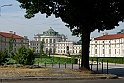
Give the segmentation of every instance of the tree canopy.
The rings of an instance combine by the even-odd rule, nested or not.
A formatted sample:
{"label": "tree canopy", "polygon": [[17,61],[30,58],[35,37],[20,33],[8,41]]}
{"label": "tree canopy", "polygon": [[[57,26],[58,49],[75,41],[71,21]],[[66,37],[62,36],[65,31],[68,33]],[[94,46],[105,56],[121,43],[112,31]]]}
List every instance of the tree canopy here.
{"label": "tree canopy", "polygon": [[89,49],[90,33],[97,29],[98,29],[98,31],[108,30],[116,28],[114,27],[120,25],[118,23],[124,19],[124,0],[87,0],[79,0],[81,1],[73,0],[16,0],[19,1],[21,3],[20,7],[27,10],[26,11],[25,17],[29,19],[32,17],[36,16],[34,15],[40,12],[42,14],[46,14],[46,17],[48,17],[52,15],[55,15],[56,18],[61,18],[61,19],[66,25],[72,31],[73,35],[81,36],[82,44],[82,58],[81,67],[84,69],[89,69]]}
{"label": "tree canopy", "polygon": [[4,51],[0,51],[0,65],[2,65],[8,61],[7,59],[8,53],[7,55],[7,50],[5,49]]}
{"label": "tree canopy", "polygon": [[117,33],[117,34],[121,34],[124,33],[124,29],[122,29],[118,32]]}
{"label": "tree canopy", "polygon": [[90,32],[94,31],[95,29],[102,30],[102,31],[106,29],[107,30],[109,30],[115,28],[115,26],[118,26],[118,22],[121,21],[123,21],[124,15],[124,10],[123,12],[124,4],[123,6],[124,2],[123,0],[106,0],[108,1],[100,0],[85,0],[81,1],[73,0],[16,0],[19,1],[21,3],[20,7],[26,9],[26,12],[25,17],[28,18],[34,17],[36,13],[46,14],[47,17],[52,15],[53,14],[56,16],[54,17],[59,17],[61,18],[63,22],[67,23],[71,30],[74,29],[75,29],[75,33],[78,34],[82,33],[82,29],[80,28],[86,28],[90,30]]}

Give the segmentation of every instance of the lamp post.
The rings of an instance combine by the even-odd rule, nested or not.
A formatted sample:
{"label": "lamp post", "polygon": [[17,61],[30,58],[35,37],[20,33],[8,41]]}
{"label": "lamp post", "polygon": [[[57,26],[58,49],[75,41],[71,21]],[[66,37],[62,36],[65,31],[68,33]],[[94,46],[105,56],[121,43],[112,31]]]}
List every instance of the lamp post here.
{"label": "lamp post", "polygon": [[[7,4],[9,5],[4,5],[0,6],[0,18],[1,16],[1,8],[5,6],[12,6],[12,4]],[[9,46],[8,48],[8,56],[9,54]]]}
{"label": "lamp post", "polygon": [[12,4],[7,4],[9,5],[4,5],[0,6],[0,17],[1,15],[1,8],[5,6],[12,6]]}

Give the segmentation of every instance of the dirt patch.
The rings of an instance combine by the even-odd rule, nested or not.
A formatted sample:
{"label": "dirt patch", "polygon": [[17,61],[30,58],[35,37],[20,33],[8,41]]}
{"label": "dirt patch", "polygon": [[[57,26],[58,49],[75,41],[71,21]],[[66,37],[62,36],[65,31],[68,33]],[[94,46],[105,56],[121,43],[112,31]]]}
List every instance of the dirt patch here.
{"label": "dirt patch", "polygon": [[[49,68],[44,67],[38,68],[33,68],[35,67],[31,68],[26,66],[16,68],[11,66],[7,66],[9,67],[0,67],[0,77],[13,77],[20,76],[18,77],[23,76],[27,77],[25,76],[29,77],[28,76],[32,77],[39,76],[62,76],[71,75],[75,75],[80,76],[78,75],[82,76],[83,74],[83,76],[88,75],[93,75],[93,76],[99,73],[92,71],[84,71],[80,70],[76,69],[78,70],[70,69],[63,69]],[[105,74],[103,75],[108,75],[109,74]],[[104,74],[100,74],[102,75]]]}
{"label": "dirt patch", "polygon": [[15,68],[11,66],[12,67],[9,66],[7,67],[0,67],[0,77],[11,77],[15,76],[13,77],[18,76],[46,76],[50,73],[45,72],[45,70],[49,70],[53,68],[29,68],[22,66],[24,67]]}

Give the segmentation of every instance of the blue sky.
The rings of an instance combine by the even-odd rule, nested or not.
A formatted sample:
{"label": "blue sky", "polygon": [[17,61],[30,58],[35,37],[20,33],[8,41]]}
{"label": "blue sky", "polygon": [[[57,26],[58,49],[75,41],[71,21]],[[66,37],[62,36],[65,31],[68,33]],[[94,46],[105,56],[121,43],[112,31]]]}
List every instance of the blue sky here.
{"label": "blue sky", "polygon": [[[45,15],[37,14],[34,18],[28,19],[27,20],[24,16],[25,12],[25,10],[20,8],[19,6],[20,2],[19,4],[16,0],[0,0],[0,6],[11,4],[13,5],[11,6],[7,6],[1,7],[1,10],[0,15],[1,13],[0,20],[0,31],[6,32],[13,31],[17,33],[18,35],[23,36],[28,36],[29,40],[33,40],[34,34],[41,33],[44,31],[48,30],[51,27],[56,31],[60,33],[60,34],[64,34],[67,35],[69,40],[77,41],[80,39],[77,37],[71,36],[71,32],[70,31],[61,20],[60,18],[56,18],[53,16],[52,16],[48,18],[45,17]],[[91,33],[91,37],[97,37],[102,35],[102,33],[107,32],[110,34],[113,34],[119,31],[124,28],[124,23],[120,23],[120,26],[115,28],[116,29],[100,32],[99,34],[97,30]]]}

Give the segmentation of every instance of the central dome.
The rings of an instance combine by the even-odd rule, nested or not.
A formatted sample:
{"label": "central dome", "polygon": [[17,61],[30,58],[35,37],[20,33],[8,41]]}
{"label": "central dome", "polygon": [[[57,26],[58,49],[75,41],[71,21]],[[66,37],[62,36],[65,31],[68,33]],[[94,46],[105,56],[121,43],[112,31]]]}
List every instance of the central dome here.
{"label": "central dome", "polygon": [[44,32],[43,31],[43,35],[48,36],[58,36],[59,35],[58,32],[54,31],[50,26],[50,29]]}

